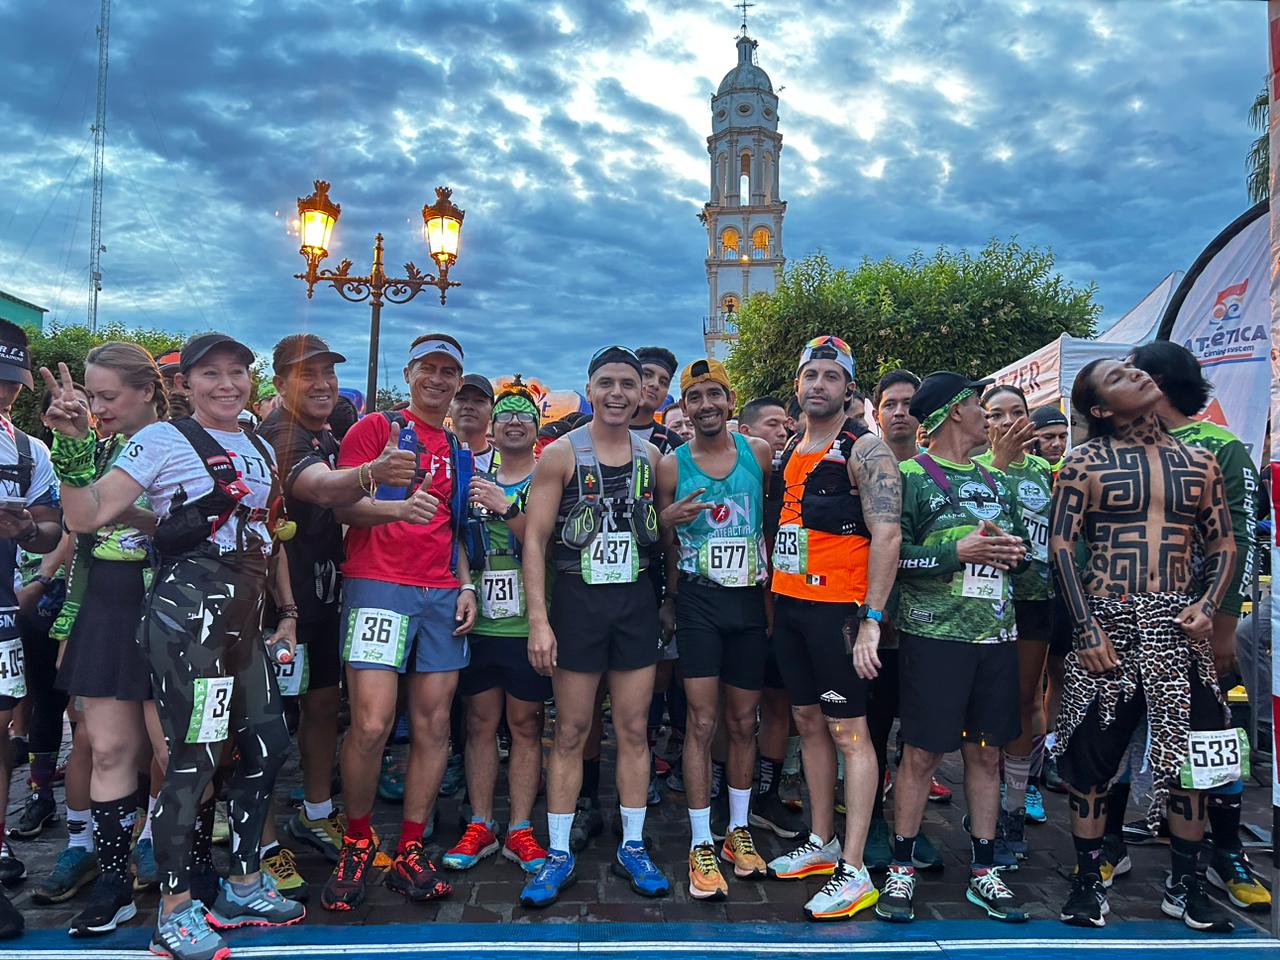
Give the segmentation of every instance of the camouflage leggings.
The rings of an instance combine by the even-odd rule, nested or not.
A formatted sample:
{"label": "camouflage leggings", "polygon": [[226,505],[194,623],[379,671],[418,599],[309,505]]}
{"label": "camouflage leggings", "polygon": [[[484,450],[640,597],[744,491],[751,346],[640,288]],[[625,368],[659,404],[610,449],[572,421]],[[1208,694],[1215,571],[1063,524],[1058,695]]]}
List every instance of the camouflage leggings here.
{"label": "camouflage leggings", "polygon": [[198,678],[234,677],[229,707],[229,732],[240,754],[226,788],[231,829],[231,875],[253,874],[259,867],[259,847],[273,786],[290,744],[276,680],[266,658],[260,634],[266,568],[262,556],[234,555],[228,558],[197,554],[162,564],[144,609],[140,638],[151,664],[155,700],[169,750],[169,763],[153,817],[154,846],[163,894],[178,894],[188,890],[192,843],[199,804],[213,777],[223,751],[223,743],[187,743]]}

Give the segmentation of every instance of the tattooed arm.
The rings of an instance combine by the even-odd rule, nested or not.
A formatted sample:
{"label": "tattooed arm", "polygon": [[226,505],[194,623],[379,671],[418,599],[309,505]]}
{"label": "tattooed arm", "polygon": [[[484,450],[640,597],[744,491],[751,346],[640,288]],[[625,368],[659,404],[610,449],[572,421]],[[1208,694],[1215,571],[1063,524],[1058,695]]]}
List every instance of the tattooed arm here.
{"label": "tattooed arm", "polygon": [[1049,558],[1066,606],[1074,625],[1076,652],[1081,665],[1092,673],[1103,673],[1118,666],[1118,661],[1110,641],[1090,612],[1084,586],[1075,562],[1075,548],[1081,537],[1088,501],[1088,476],[1081,453],[1069,454],[1060,471],[1053,492],[1050,522]]}
{"label": "tattooed arm", "polygon": [[1187,636],[1193,639],[1206,639],[1212,634],[1212,622],[1233,577],[1237,550],[1231,523],[1231,514],[1226,498],[1222,473],[1215,458],[1205,453],[1204,458],[1208,481],[1204,487],[1196,523],[1205,551],[1203,570],[1204,592],[1200,598],[1180,612],[1175,620]]}
{"label": "tattooed arm", "polygon": [[864,519],[872,535],[868,564],[868,587],[865,602],[875,609],[883,610],[892,590],[897,569],[901,540],[902,480],[898,462],[882,439],[866,433],[854,444],[848,464],[848,472],[861,497]]}

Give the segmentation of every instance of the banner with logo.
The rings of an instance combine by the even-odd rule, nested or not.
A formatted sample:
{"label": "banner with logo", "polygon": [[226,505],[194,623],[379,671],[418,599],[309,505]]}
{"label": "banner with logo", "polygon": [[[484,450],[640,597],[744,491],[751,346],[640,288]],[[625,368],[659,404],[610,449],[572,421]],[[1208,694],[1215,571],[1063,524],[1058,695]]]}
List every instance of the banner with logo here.
{"label": "banner with logo", "polygon": [[[1268,86],[1269,96],[1269,185],[1271,197],[1280,196],[1280,0],[1269,0],[1270,73]],[[1273,500],[1272,524],[1275,531],[1271,553],[1272,581],[1280,570],[1280,481],[1280,357],[1273,353],[1271,359],[1270,409],[1271,413],[1271,488]],[[1280,604],[1271,603],[1272,619],[1271,703],[1273,744],[1271,770],[1273,814],[1273,827],[1280,827]],[[1269,325],[1275,343],[1280,344],[1280,203],[1270,208],[1269,248],[1271,267],[1269,281]],[[1273,834],[1272,867],[1280,871],[1280,844],[1274,843],[1276,830]],[[1280,936],[1280,914],[1273,909],[1271,929],[1273,936]]]}
{"label": "banner with logo", "polygon": [[1058,339],[990,375],[999,384],[1008,384],[1020,387],[1026,396],[1029,410],[1033,410],[1046,404],[1058,405],[1065,410],[1069,405],[1069,398],[1077,373],[1092,360],[1123,357],[1133,350],[1132,344],[1089,340],[1062,334]]}
{"label": "banner with logo", "polygon": [[1221,424],[1238,436],[1259,463],[1262,454],[1269,410],[1259,399],[1269,394],[1271,379],[1271,280],[1268,257],[1270,249],[1268,207],[1264,200],[1233,222],[1205,249],[1185,276],[1162,319],[1160,336],[1186,346],[1199,360],[1208,379],[1214,383],[1214,397],[1200,417]]}

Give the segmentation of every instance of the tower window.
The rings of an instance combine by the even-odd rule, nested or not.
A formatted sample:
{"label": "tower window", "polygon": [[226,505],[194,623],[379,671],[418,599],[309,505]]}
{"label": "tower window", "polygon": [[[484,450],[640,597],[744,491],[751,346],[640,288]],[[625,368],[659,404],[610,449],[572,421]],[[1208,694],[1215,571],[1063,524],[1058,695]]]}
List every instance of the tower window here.
{"label": "tower window", "polygon": [[736,258],[739,250],[740,240],[740,236],[737,230],[731,227],[725,229],[722,234],[721,239],[722,259],[728,259]]}
{"label": "tower window", "polygon": [[740,303],[738,297],[733,294],[726,294],[721,301],[721,312],[724,314],[730,314],[739,312]]}
{"label": "tower window", "polygon": [[766,258],[769,254],[770,235],[768,229],[762,226],[756,228],[752,234],[752,256],[757,259],[761,259]]}
{"label": "tower window", "polygon": [[741,155],[740,166],[739,203],[744,206],[749,205],[750,201],[751,159],[751,155],[749,151],[745,151]]}

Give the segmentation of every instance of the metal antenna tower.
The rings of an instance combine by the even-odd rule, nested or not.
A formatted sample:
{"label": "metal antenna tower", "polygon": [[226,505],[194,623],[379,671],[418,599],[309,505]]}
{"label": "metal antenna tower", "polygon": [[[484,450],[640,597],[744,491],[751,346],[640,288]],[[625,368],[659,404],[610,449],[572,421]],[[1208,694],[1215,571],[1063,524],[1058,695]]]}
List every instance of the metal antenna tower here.
{"label": "metal antenna tower", "polygon": [[96,332],[99,294],[102,288],[101,253],[105,248],[102,243],[102,215],[104,160],[106,132],[108,49],[109,24],[111,0],[101,0],[100,22],[97,28],[98,46],[97,94],[95,123],[93,127],[94,142],[93,191],[91,221],[88,316],[88,325],[91,332]]}

